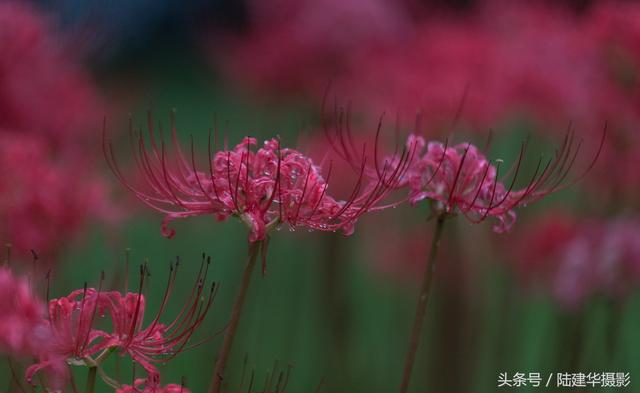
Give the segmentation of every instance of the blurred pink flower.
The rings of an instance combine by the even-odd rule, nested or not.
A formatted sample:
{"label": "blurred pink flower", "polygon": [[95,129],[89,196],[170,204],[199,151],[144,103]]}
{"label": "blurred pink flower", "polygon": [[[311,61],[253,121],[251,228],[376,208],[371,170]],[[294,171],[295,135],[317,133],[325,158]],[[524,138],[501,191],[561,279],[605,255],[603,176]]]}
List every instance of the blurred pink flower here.
{"label": "blurred pink flower", "polygon": [[552,214],[542,219],[530,230],[524,234],[517,250],[518,259],[521,263],[521,272],[525,279],[542,279],[559,302],[566,307],[575,308],[594,295],[605,295],[615,299],[623,297],[640,284],[640,225],[636,220],[623,218],[606,221],[583,220],[560,214]]}
{"label": "blurred pink flower", "polygon": [[0,3],[0,129],[0,219],[3,223],[0,236],[3,242],[9,241],[20,251],[34,249],[49,261],[59,253],[69,241],[76,237],[90,218],[112,223],[117,219],[116,209],[107,199],[107,184],[95,171],[95,153],[92,144],[97,147],[97,133],[105,109],[89,76],[74,59],[74,48],[66,47],[50,18],[40,13],[34,5],[24,2],[9,1]]}
{"label": "blurred pink flower", "polygon": [[208,173],[197,170],[193,150],[189,160],[179,147],[174,128],[175,165],[171,168],[164,144],[158,145],[152,135],[150,152],[142,138],[137,141],[139,153],[136,160],[150,190],[146,192],[134,188],[125,180],[116,163],[111,147],[105,143],[105,155],[114,173],[140,200],[156,210],[166,214],[162,227],[164,235],[172,238],[174,231],[166,226],[171,219],[203,215],[213,215],[219,220],[224,220],[231,216],[238,218],[250,228],[249,242],[263,241],[270,230],[286,223],[291,229],[303,226],[313,230],[332,231],[342,230],[347,235],[353,232],[356,220],[364,213],[383,208],[376,205],[384,199],[391,190],[390,184],[399,171],[388,170],[378,180],[369,182],[363,174],[364,165],[347,201],[337,201],[327,193],[330,171],[325,180],[319,167],[308,157],[296,150],[282,147],[277,139],[267,140],[256,152],[251,149],[258,145],[255,138],[245,137],[242,142],[232,149],[216,151],[213,157],[209,151]]}
{"label": "blurred pink flower", "polygon": [[48,340],[51,335],[45,320],[45,305],[33,292],[29,285],[24,279],[17,277],[6,267],[0,267],[0,315],[0,350],[13,356],[36,356],[48,347]]}
{"label": "blurred pink flower", "polygon": [[[629,203],[634,203],[640,193],[640,174],[636,171],[619,171],[620,167],[634,168],[640,165],[640,134],[636,131],[640,120],[640,25],[638,21],[640,17],[640,4],[635,2],[606,1],[596,3],[591,10],[584,24],[587,35],[593,40],[595,47],[595,57],[600,68],[600,82],[591,84],[601,88],[592,89],[588,109],[596,119],[586,118],[595,121],[605,119],[609,121],[611,131],[607,140],[602,162],[596,172],[597,176],[592,184],[592,190],[605,195],[614,200],[627,197]],[[600,187],[604,183],[608,187]]]}
{"label": "blurred pink flower", "polygon": [[101,179],[93,177],[90,166],[78,159],[67,160],[63,157],[56,158],[46,141],[41,136],[4,132],[0,128],[0,167],[2,171],[0,178],[0,219],[3,223],[0,233],[2,240],[11,242],[19,251],[34,249],[40,254],[50,257],[56,256],[69,240],[80,234],[80,230],[89,218],[94,218],[109,221],[116,215],[115,211],[106,199],[106,188]]}
{"label": "blurred pink flower", "polygon": [[133,386],[129,385],[124,385],[119,389],[116,390],[116,393],[191,393],[190,390],[181,385],[174,384],[170,384],[163,386],[150,386],[146,385],[146,380],[142,379],[135,379]]}
{"label": "blurred pink flower", "polygon": [[[243,36],[231,38],[221,50],[214,50],[212,57],[223,65],[224,70],[242,84],[269,90],[288,93],[304,91],[314,91],[324,88],[331,77],[342,72],[352,57],[357,53],[373,45],[395,42],[407,33],[409,17],[408,12],[397,2],[385,0],[323,0],[319,1],[307,0],[298,1],[286,0],[257,1],[253,0],[248,3],[251,23],[250,31]],[[209,46],[220,44],[216,42]]]}
{"label": "blurred pink flower", "polygon": [[0,128],[18,133],[33,133],[45,135],[48,142],[63,147],[77,150],[79,140],[86,141],[97,134],[104,111],[97,93],[90,80],[89,75],[71,60],[74,54],[57,39],[50,19],[39,13],[33,5],[23,2],[9,1],[0,3],[0,94]]}
{"label": "blurred pink flower", "polygon": [[393,45],[361,52],[349,65],[349,69],[334,78],[335,90],[351,97],[374,114],[384,111],[396,112],[409,119],[417,112],[421,112],[430,126],[437,127],[444,123],[449,124],[454,117],[459,106],[463,101],[463,119],[477,125],[491,124],[505,108],[504,96],[509,82],[501,77],[499,49],[491,36],[478,29],[474,20],[465,18],[456,23],[433,20],[416,27],[414,33]]}

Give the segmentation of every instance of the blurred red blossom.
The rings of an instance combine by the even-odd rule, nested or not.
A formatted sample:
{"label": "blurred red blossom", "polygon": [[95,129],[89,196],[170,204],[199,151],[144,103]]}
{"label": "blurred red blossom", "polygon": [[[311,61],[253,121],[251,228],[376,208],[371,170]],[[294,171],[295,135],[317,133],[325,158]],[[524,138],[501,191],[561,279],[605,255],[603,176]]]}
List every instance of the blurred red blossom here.
{"label": "blurred red blossom", "polygon": [[2,171],[0,178],[0,219],[4,223],[0,232],[0,237],[9,242],[20,251],[35,250],[40,254],[50,257],[55,256],[71,239],[80,234],[80,230],[89,218],[109,221],[116,218],[117,214],[111,204],[107,201],[105,185],[101,179],[93,177],[93,173],[86,164],[76,158],[69,160],[57,158],[44,138],[38,136],[8,132],[0,131],[0,167]]}
{"label": "blurred red blossom", "polygon": [[2,313],[0,320],[0,351],[7,353],[12,356],[37,356],[48,347],[48,340],[50,336],[50,331],[44,319],[45,315],[45,306],[42,300],[35,294],[27,281],[14,275],[8,267],[0,267],[0,309]]}
{"label": "blurred red blossom", "polygon": [[394,1],[382,0],[353,0],[349,1],[331,0],[314,1],[310,0],[297,1],[285,0],[261,1],[252,0],[248,3],[251,26],[251,30],[242,36],[229,39],[222,53],[214,49],[212,57],[221,63],[224,70],[244,85],[277,92],[292,93],[322,89],[330,77],[341,73],[355,54],[374,44],[392,43],[405,36],[410,25],[408,12]]}
{"label": "blurred red blossom", "polygon": [[[63,360],[51,357],[54,343],[51,342],[52,332],[50,326],[46,321],[46,308],[44,302],[40,299],[26,279],[16,276],[7,266],[0,267],[0,310],[2,314],[0,321],[0,352],[5,352],[10,358],[48,358],[47,380],[50,387],[57,388],[63,385],[67,374],[66,364]],[[19,378],[15,374],[13,378]]]}
{"label": "blurred red blossom", "polygon": [[96,171],[95,148],[99,144],[96,136],[105,108],[88,74],[75,59],[74,49],[65,46],[64,39],[55,31],[54,21],[29,3],[9,1],[0,3],[0,85],[0,218],[3,223],[0,236],[3,242],[10,242],[20,251],[32,249],[49,258],[56,257],[69,241],[75,238],[90,218],[113,223],[117,218],[117,211],[108,199],[107,184]]}
{"label": "blurred red blossom", "polygon": [[25,2],[0,2],[0,51],[3,55],[0,58],[0,126],[5,132],[32,133],[44,135],[49,143],[68,148],[77,147],[80,140],[88,141],[99,129],[99,122],[104,113],[101,101],[87,73],[73,60],[74,54],[71,48],[65,48],[61,36],[57,38],[50,19],[42,14],[33,6]]}
{"label": "blurred red blossom", "polygon": [[529,281],[541,280],[559,302],[565,307],[576,308],[595,295],[604,295],[614,299],[621,299],[640,284],[640,224],[633,218],[621,218],[606,220],[582,219],[559,213],[553,213],[545,216],[523,234],[514,251],[522,278]]}

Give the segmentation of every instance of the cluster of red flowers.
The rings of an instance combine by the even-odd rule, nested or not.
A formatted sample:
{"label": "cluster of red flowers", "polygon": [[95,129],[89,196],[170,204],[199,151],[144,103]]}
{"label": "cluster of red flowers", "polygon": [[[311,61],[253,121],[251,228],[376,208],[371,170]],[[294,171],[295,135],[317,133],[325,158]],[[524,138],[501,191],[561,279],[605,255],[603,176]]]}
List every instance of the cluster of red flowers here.
{"label": "cluster of red flowers", "polygon": [[0,181],[0,219],[3,223],[0,235],[3,243],[9,242],[22,251],[33,249],[46,256],[53,257],[61,250],[66,242],[74,237],[88,218],[111,219],[114,212],[107,202],[105,182],[93,171],[95,155],[83,144],[96,139],[91,130],[100,130],[98,121],[103,111],[98,95],[85,72],[70,59],[73,55],[56,40],[47,18],[26,3],[3,2],[0,7],[0,80],[0,162],[4,175]]}
{"label": "cluster of red flowers", "polygon": [[[103,277],[98,288],[86,287],[72,291],[69,295],[50,300],[47,314],[43,303],[32,291],[29,285],[22,279],[17,277],[7,268],[0,269],[1,289],[6,292],[2,299],[3,320],[0,324],[0,349],[12,356],[36,358],[37,362],[27,369],[25,379],[32,384],[35,373],[46,372],[49,387],[60,388],[67,383],[69,376],[69,365],[81,365],[89,367],[99,367],[109,354],[116,351],[123,355],[128,355],[147,372],[147,378],[136,380],[134,388],[123,385],[100,372],[103,380],[114,388],[126,391],[138,391],[141,384],[145,385],[144,391],[155,391],[166,389],[170,392],[182,391],[182,387],[175,385],[160,386],[160,375],[155,364],[167,362],[185,349],[194,332],[202,323],[213,302],[217,290],[214,283],[209,291],[205,286],[210,260],[204,257],[194,287],[171,323],[161,323],[177,275],[179,262],[171,266],[169,280],[158,312],[147,326],[143,326],[146,306],[145,297],[142,293],[147,275],[146,267],[141,267],[138,292],[103,291]],[[106,318],[111,322],[107,330],[95,327]]]}

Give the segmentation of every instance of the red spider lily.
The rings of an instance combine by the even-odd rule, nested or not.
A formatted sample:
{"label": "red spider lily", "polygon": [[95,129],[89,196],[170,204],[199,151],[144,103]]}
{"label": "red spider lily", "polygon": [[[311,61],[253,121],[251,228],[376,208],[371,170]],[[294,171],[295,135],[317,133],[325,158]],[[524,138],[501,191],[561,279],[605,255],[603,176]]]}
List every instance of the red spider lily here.
{"label": "red spider lily", "polygon": [[[139,292],[122,294],[116,291],[102,291],[102,277],[99,289],[87,288],[73,291],[69,296],[51,300],[49,304],[49,326],[52,332],[48,351],[39,358],[39,362],[31,366],[27,371],[27,381],[31,381],[35,372],[64,363],[97,366],[112,350],[120,350],[142,366],[148,374],[147,385],[154,386],[159,383],[159,373],[154,364],[167,362],[183,350],[196,330],[202,323],[213,302],[216,293],[215,284],[211,288],[209,295],[205,296],[204,284],[208,271],[210,259],[205,260],[203,255],[203,261],[197,277],[197,281],[184,305],[172,322],[166,324],[159,322],[165,310],[176,279],[179,262],[171,266],[168,283],[158,312],[147,327],[143,329],[143,322],[145,310],[145,298],[142,292],[148,272],[145,265],[140,271]],[[111,321],[111,330],[100,330],[95,327],[97,320],[109,314]]]}
{"label": "red spider lily", "polygon": [[[346,234],[352,234],[357,219],[364,213],[382,208],[379,204],[393,188],[389,187],[404,167],[385,168],[377,179],[368,183],[365,175],[366,163],[364,156],[359,170],[360,175],[347,201],[337,201],[327,193],[328,183],[331,173],[331,166],[326,179],[322,176],[320,168],[308,157],[294,149],[281,148],[280,143],[277,139],[268,140],[254,152],[251,147],[258,145],[256,139],[247,136],[234,149],[226,149],[211,153],[211,137],[209,138],[208,173],[198,170],[196,166],[193,141],[191,145],[191,160],[187,159],[177,141],[175,127],[172,119],[172,129],[175,165],[170,165],[164,142],[157,144],[151,121],[149,127],[150,149],[142,136],[137,137],[134,158],[151,191],[146,192],[136,189],[127,182],[117,165],[111,145],[104,142],[105,155],[111,168],[120,181],[142,201],[154,209],[167,215],[163,223],[163,233],[170,238],[175,232],[167,228],[167,221],[177,218],[202,215],[215,215],[218,220],[224,220],[230,216],[239,217],[250,229],[250,243],[266,239],[269,230],[285,223],[291,228],[302,227],[326,231],[342,230]],[[406,164],[406,156],[401,163]]]}
{"label": "red spider lily", "polygon": [[[521,169],[526,150],[526,143],[522,145],[517,162],[500,178],[501,160],[497,160],[494,166],[477,148],[469,143],[449,147],[447,143],[431,142],[427,144],[422,137],[410,135],[406,144],[417,149],[418,155],[397,185],[398,188],[408,188],[410,201],[414,204],[424,199],[430,199],[436,214],[453,214],[460,212],[471,222],[478,223],[490,216],[497,218],[499,222],[494,227],[494,232],[507,232],[514,223],[516,216],[513,210],[519,206],[534,202],[549,194],[574,183],[585,175],[584,174],[569,182],[564,182],[574,165],[582,142],[574,143],[574,133],[570,129],[562,144],[553,157],[543,164],[542,157],[538,162],[533,175],[528,178],[525,188],[514,189],[516,182],[521,175]],[[592,168],[601,151],[606,133],[606,126],[598,150],[593,160],[587,168],[585,174]],[[506,182],[510,175],[511,181]]]}
{"label": "red spider lily", "polygon": [[[607,132],[606,123],[596,154],[584,173],[570,182],[565,182],[578,156],[583,141],[575,141],[575,131],[570,127],[562,143],[552,158],[545,162],[540,158],[533,174],[527,180],[526,186],[520,190],[514,188],[521,174],[521,169],[525,156],[527,144],[523,144],[515,164],[500,178],[501,159],[494,166],[478,148],[468,143],[449,146],[447,140],[444,144],[437,142],[427,143],[423,137],[412,134],[408,137],[404,150],[399,154],[397,145],[394,154],[383,158],[384,168],[394,168],[400,174],[392,176],[387,186],[396,189],[409,189],[408,199],[413,205],[426,198],[432,201],[435,215],[461,213],[471,222],[480,223],[490,216],[497,218],[499,223],[493,227],[496,232],[507,232],[515,221],[516,216],[513,210],[518,206],[534,202],[551,193],[575,183],[593,168],[603,148]],[[324,122],[325,132],[334,151],[343,159],[355,167],[356,150],[354,146],[350,125],[351,110],[348,106],[346,110],[335,106],[332,124]],[[374,146],[374,166],[362,171],[366,176],[384,179],[379,162],[378,147],[382,124],[382,117],[378,124]],[[416,129],[420,129],[420,115],[416,120]],[[322,105],[324,113],[326,93]]]}
{"label": "red spider lily", "polygon": [[127,293],[123,296],[120,292],[113,291],[105,293],[102,302],[112,317],[113,329],[109,336],[107,346],[118,348],[142,366],[148,373],[147,384],[155,386],[159,381],[159,373],[153,363],[165,363],[174,357],[184,349],[195,331],[202,323],[213,302],[217,288],[214,282],[205,301],[201,300],[205,294],[204,284],[210,262],[208,257],[205,264],[203,255],[203,262],[197,277],[197,281],[183,307],[172,322],[168,324],[158,322],[164,312],[177,275],[179,263],[171,266],[168,282],[159,311],[147,327],[143,329],[143,323],[145,308],[145,298],[141,293],[146,275],[145,271],[141,269],[138,293]]}
{"label": "red spider lily", "polygon": [[124,385],[119,389],[116,390],[116,393],[191,393],[189,389],[186,388],[182,385],[173,384],[169,384],[164,386],[150,386],[146,384],[146,380],[142,379],[136,379],[132,385]]}

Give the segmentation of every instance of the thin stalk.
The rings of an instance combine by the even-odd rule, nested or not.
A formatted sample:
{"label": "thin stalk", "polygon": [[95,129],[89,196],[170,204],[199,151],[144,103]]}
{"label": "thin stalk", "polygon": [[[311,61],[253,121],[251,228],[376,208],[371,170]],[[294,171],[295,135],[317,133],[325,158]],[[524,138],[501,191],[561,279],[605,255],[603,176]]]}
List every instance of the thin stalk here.
{"label": "thin stalk", "polygon": [[90,366],[88,369],[86,388],[85,392],[88,393],[93,393],[95,388],[95,384],[97,371],[97,366]]}
{"label": "thin stalk", "polygon": [[249,245],[249,255],[244,270],[239,290],[232,308],[230,320],[225,333],[222,346],[215,364],[211,384],[209,389],[209,393],[219,393],[221,388],[227,361],[231,352],[233,343],[236,333],[248,289],[259,251],[261,247],[261,242],[255,242]]}
{"label": "thin stalk", "polygon": [[402,380],[400,388],[400,393],[406,393],[409,386],[412,371],[419,343],[430,291],[435,270],[436,255],[444,225],[445,215],[441,213],[437,218],[435,232],[433,236],[430,250],[417,303],[413,326],[411,334],[407,354],[406,352],[405,362]]}
{"label": "thin stalk", "polygon": [[326,241],[324,248],[325,252],[321,266],[322,270],[323,297],[326,316],[329,323],[329,333],[335,349],[332,353],[331,359],[333,379],[329,385],[344,386],[350,383],[348,376],[348,348],[349,312],[345,294],[345,282],[344,265],[344,244],[336,234],[331,233],[325,237]]}
{"label": "thin stalk", "polygon": [[72,393],[79,393],[79,392],[75,379],[73,371],[71,370],[69,374],[69,378],[71,387]]}

